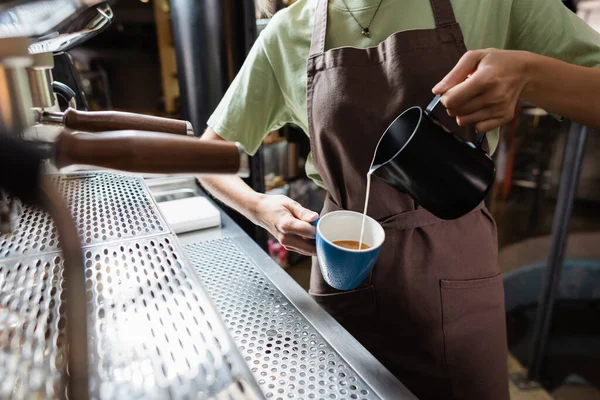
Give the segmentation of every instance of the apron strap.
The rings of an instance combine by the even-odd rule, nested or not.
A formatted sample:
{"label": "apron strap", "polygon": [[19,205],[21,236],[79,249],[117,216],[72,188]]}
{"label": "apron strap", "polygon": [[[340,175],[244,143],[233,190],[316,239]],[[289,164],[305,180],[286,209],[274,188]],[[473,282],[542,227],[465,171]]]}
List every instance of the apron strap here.
{"label": "apron strap", "polygon": [[455,16],[452,6],[451,0],[430,0],[434,16],[436,23],[436,27],[440,27],[454,24],[457,22]]}
{"label": "apron strap", "polygon": [[311,41],[311,45],[309,54],[309,58],[316,55],[324,53],[325,49],[325,42],[327,25],[328,9],[328,0],[317,0],[317,5],[315,11],[315,16],[313,29]]}

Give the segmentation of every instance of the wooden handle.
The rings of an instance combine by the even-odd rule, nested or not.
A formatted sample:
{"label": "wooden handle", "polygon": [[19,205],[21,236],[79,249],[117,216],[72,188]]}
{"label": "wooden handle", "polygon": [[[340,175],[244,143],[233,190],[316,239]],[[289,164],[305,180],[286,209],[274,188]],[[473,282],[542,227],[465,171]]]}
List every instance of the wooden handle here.
{"label": "wooden handle", "polygon": [[90,112],[78,111],[70,107],[64,112],[63,121],[64,126],[71,129],[92,132],[114,131],[121,130],[138,130],[186,135],[188,131],[188,125],[187,121],[159,117],[133,113],[108,111]]}
{"label": "wooden handle", "polygon": [[87,165],[138,173],[179,174],[237,174],[242,166],[241,152],[236,144],[229,142],[222,142],[202,141],[196,138],[140,131],[123,131],[96,133],[87,133],[62,131],[55,144],[55,165],[60,168],[72,165]]}

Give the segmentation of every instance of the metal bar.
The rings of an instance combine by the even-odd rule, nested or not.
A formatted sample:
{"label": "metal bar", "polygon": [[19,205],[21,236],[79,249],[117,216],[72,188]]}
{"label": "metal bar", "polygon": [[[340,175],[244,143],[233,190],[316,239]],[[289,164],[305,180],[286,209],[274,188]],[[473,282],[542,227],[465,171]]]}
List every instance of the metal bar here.
{"label": "metal bar", "polygon": [[226,73],[227,66],[226,39],[225,35],[223,2],[219,0],[171,0],[172,25],[177,63],[177,71],[181,94],[183,118],[191,122],[199,136],[202,132],[210,115],[218,104],[228,85]]}
{"label": "metal bar", "polygon": [[529,360],[528,378],[533,381],[539,381],[542,377],[542,366],[545,356],[555,299],[558,289],[567,240],[569,224],[579,180],[588,132],[588,128],[572,122],[568,135],[561,176],[558,198],[554,217],[551,247],[545,277],[544,285],[540,296],[536,324],[534,328],[533,343]]}

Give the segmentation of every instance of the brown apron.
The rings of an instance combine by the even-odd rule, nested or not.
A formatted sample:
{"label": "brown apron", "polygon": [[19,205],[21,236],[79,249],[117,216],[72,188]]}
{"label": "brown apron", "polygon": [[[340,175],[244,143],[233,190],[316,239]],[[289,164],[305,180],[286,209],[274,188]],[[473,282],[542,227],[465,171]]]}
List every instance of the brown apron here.
{"label": "brown apron", "polygon": [[[386,239],[379,259],[370,276],[357,290],[338,292],[325,283],[316,262],[312,263],[311,294],[329,312],[420,399],[508,399],[507,354],[503,282],[498,268],[496,226],[488,211],[482,206],[458,220],[443,221],[415,205],[412,199],[373,177],[369,215],[379,221],[385,229]],[[322,213],[343,209],[363,212],[367,172],[379,137],[400,112],[414,105],[426,106],[432,97],[431,89],[459,60],[466,50],[461,30],[455,19],[450,0],[431,0],[436,23],[436,29],[397,32],[376,47],[364,49],[342,48],[325,51],[328,0],[318,0],[308,66],[307,100],[312,152],[315,166],[329,189],[328,197]],[[458,133],[465,134],[440,106],[435,115]]]}

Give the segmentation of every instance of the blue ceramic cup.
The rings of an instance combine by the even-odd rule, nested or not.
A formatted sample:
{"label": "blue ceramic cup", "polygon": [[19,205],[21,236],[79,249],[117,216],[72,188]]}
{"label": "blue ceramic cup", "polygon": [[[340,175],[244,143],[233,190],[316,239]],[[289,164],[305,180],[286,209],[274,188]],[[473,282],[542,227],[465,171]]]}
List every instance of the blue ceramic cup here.
{"label": "blue ceramic cup", "polygon": [[356,288],[364,281],[376,262],[380,253],[382,245],[385,239],[385,232],[379,223],[370,217],[366,218],[363,241],[370,248],[362,250],[354,250],[338,246],[333,242],[345,240],[359,241],[363,214],[350,211],[337,211],[327,214],[315,222],[317,228],[316,241],[317,255],[321,271],[325,282],[335,289],[342,290],[351,290]]}

